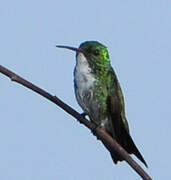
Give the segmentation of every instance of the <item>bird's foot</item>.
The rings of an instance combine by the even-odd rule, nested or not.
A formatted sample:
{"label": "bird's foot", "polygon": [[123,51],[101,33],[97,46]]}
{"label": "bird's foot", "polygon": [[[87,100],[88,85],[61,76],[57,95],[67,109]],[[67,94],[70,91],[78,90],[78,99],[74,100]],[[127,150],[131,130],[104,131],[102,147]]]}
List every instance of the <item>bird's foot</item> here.
{"label": "bird's foot", "polygon": [[101,125],[96,122],[93,121],[93,124],[96,126],[91,130],[92,134],[96,136],[96,132],[98,128],[101,128]]}
{"label": "bird's foot", "polygon": [[88,115],[84,112],[80,114],[82,115],[81,116],[85,117],[84,118]]}

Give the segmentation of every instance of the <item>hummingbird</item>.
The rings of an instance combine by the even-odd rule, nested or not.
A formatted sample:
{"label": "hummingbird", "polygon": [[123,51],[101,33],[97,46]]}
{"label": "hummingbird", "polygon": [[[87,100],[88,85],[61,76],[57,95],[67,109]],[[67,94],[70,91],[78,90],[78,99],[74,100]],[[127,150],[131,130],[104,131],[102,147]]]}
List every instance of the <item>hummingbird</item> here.
{"label": "hummingbird", "polygon": [[[84,115],[88,115],[90,121],[96,124],[97,126],[102,128],[126,150],[130,154],[134,154],[147,168],[147,164],[143,157],[134,143],[133,139],[131,137],[128,123],[126,118],[125,111],[125,107],[123,94],[117,77],[115,72],[111,65],[110,60],[109,53],[106,46],[96,41],[86,41],[80,44],[79,48],[72,47],[68,46],[58,45],[55,47],[68,49],[76,52],[76,65],[74,71],[74,85],[75,95],[78,103],[84,111]],[[124,160],[118,153],[110,152],[114,163],[117,164],[118,161],[122,161]],[[105,143],[104,145],[106,148],[107,146]]]}

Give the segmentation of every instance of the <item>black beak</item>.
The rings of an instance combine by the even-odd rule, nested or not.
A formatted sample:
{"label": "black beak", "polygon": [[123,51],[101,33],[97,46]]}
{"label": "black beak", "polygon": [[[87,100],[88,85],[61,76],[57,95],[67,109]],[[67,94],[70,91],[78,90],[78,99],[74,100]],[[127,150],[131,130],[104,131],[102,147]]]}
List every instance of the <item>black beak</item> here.
{"label": "black beak", "polygon": [[56,45],[57,48],[63,48],[71,50],[79,53],[79,52],[84,54],[83,50],[82,50],[78,48],[67,46],[60,45]]}

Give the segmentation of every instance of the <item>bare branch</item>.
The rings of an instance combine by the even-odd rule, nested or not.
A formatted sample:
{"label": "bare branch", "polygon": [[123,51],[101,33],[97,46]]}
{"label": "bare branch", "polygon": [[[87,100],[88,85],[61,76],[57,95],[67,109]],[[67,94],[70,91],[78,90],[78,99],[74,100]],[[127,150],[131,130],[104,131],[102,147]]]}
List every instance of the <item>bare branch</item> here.
{"label": "bare branch", "polygon": [[[92,123],[86,119],[80,114],[72,108],[63,102],[57,97],[50,94],[42,89],[38,87],[26,80],[21,77],[13,72],[4,67],[0,65],[0,72],[9,77],[11,80],[23,85],[24,86],[32,90],[49,100],[54,103],[68,113],[74,117],[81,123],[83,124],[92,131],[97,127]],[[99,139],[106,144],[107,144],[107,147],[110,152],[116,152],[123,157],[132,168],[145,180],[152,180],[152,179],[131,157],[110,135],[101,128],[97,128],[95,132],[95,134],[98,138]]]}

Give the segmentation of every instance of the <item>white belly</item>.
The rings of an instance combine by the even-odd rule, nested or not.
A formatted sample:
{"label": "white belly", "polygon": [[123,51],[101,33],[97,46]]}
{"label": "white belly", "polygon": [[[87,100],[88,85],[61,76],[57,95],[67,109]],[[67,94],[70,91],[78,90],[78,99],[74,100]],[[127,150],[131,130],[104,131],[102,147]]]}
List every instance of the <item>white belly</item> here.
{"label": "white belly", "polygon": [[94,89],[96,85],[97,80],[92,72],[91,68],[90,68],[86,58],[82,53],[79,53],[77,57],[77,62],[74,73],[75,88],[75,92],[76,98],[79,104],[87,115],[89,115],[90,119],[91,120],[95,122],[97,124],[99,124],[100,119],[99,102],[94,99]]}

